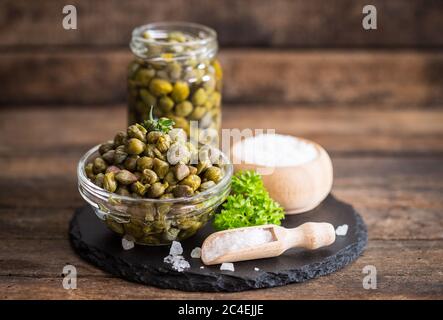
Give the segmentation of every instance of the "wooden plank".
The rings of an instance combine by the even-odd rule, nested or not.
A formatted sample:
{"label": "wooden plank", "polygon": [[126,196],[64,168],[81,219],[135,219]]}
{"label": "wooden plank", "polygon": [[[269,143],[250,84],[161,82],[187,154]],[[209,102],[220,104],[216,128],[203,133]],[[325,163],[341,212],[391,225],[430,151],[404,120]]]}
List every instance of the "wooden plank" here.
{"label": "wooden plank", "polygon": [[[364,108],[339,108],[335,105],[330,105],[320,108],[282,106],[277,104],[260,105],[250,108],[245,105],[226,106],[223,110],[223,127],[243,129],[248,128],[276,129],[276,132],[306,137],[314,140],[323,145],[333,156],[344,155],[405,155],[409,156],[420,155],[438,156],[443,154],[443,125],[443,112],[439,109],[417,110],[392,110],[376,109],[377,105],[369,105]],[[24,109],[18,109],[11,106],[0,110],[0,155],[5,161],[12,156],[38,154],[43,162],[46,157],[56,154],[63,155],[72,154],[71,162],[92,146],[112,138],[116,131],[124,129],[126,124],[126,108],[123,104],[99,108],[89,105],[83,108],[73,106],[62,108],[32,107]],[[12,168],[29,161],[36,161],[35,158],[23,157],[20,162],[9,162]],[[75,162],[58,164],[67,170],[74,170]],[[25,129],[18,130],[17,124],[21,124]]]}
{"label": "wooden plank", "polygon": [[[421,299],[430,298],[439,299],[443,298],[443,274],[437,270],[443,264],[443,241],[371,241],[363,255],[355,262],[339,272],[304,283],[263,290],[258,290],[235,293],[193,293],[159,289],[127,282],[113,277],[108,277],[99,270],[84,263],[70,253],[66,243],[61,241],[14,241],[6,246],[0,253],[0,260],[2,265],[0,279],[0,298],[5,299],[92,299],[209,299],[343,299],[347,298],[360,299],[404,299],[408,298]],[[78,266],[78,281],[76,290],[69,291],[62,288],[62,268],[67,262]],[[377,269],[377,290],[364,290],[362,284],[363,277],[362,270],[365,265],[374,265]],[[51,249],[51,259],[43,261],[40,252],[49,252]],[[23,252],[19,259],[15,258],[18,247]]]}
{"label": "wooden plank", "polygon": [[[438,51],[423,52],[401,51],[301,51],[223,50],[221,57],[225,72],[224,100],[226,104],[233,103],[264,104],[291,104],[295,106],[322,106],[331,105],[359,107],[365,107],[369,104],[387,108],[432,107],[443,105],[443,55]],[[73,49],[68,51],[29,50],[17,52],[0,52],[0,105],[52,104],[58,106],[62,104],[75,104],[79,105],[125,103],[126,97],[126,67],[132,56],[127,49],[95,51]]]}
{"label": "wooden plank", "polygon": [[378,30],[365,31],[362,27],[362,7],[368,3],[363,0],[331,0],[326,2],[319,0],[304,1],[300,0],[261,0],[247,1],[221,0],[217,1],[191,0],[186,1],[174,0],[153,1],[133,0],[123,2],[102,0],[94,1],[73,0],[68,3],[76,6],[78,13],[78,29],[66,31],[62,27],[62,9],[66,2],[59,0],[28,1],[24,0],[7,0],[2,2],[0,9],[0,35],[2,46],[57,45],[66,45],[127,46],[132,29],[136,26],[155,21],[191,21],[205,24],[217,29],[222,46],[309,47],[427,47],[443,45],[443,36],[440,31],[443,27],[441,16],[443,9],[442,1],[434,0],[375,0],[370,2],[377,7],[378,17]]}

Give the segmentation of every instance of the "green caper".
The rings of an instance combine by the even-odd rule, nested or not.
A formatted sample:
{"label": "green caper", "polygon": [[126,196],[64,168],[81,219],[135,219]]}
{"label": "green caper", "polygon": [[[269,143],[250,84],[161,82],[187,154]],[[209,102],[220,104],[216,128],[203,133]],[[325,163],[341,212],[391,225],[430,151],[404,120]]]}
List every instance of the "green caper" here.
{"label": "green caper", "polygon": [[170,112],[174,107],[174,102],[171,98],[167,96],[160,97],[158,105],[164,113]]}
{"label": "green caper", "polygon": [[170,130],[168,134],[171,139],[172,142],[186,143],[187,137],[186,133],[183,129],[179,128],[174,128]]}
{"label": "green caper", "polygon": [[110,164],[114,163],[115,151],[116,150],[110,150],[106,152],[107,153],[102,154],[102,158],[109,164]]}
{"label": "green caper", "polygon": [[102,173],[100,173],[95,176],[94,182],[98,187],[102,188],[103,186],[104,176],[106,176]]}
{"label": "green caper", "polygon": [[131,155],[126,158],[124,162],[124,166],[127,170],[131,171],[135,171],[137,162],[139,158],[139,156],[137,155]]}
{"label": "green caper", "polygon": [[148,197],[153,198],[157,198],[164,194],[165,190],[167,187],[167,183],[162,184],[161,182],[157,182],[150,186],[150,187],[147,192]]}
{"label": "green caper", "polygon": [[105,173],[113,172],[115,174],[121,170],[120,168],[114,165],[112,165],[108,167],[107,168]]}
{"label": "green caper", "polygon": [[183,102],[183,101],[187,99],[190,93],[190,91],[189,87],[187,83],[183,81],[177,81],[174,85],[171,95],[172,99],[177,103]]}
{"label": "green caper", "polygon": [[205,90],[202,88],[200,88],[196,90],[192,97],[192,102],[195,106],[199,106],[204,104],[207,98],[207,94]]}
{"label": "green caper", "polygon": [[209,159],[204,159],[206,160],[200,161],[197,165],[197,174],[201,174],[203,172],[208,168],[212,166],[212,165]]}
{"label": "green caper", "polygon": [[149,85],[149,89],[152,94],[156,96],[162,96],[170,93],[173,89],[173,88],[170,82],[166,80],[158,78],[153,78],[155,79],[152,79]]}
{"label": "green caper", "polygon": [[185,42],[187,40],[186,37],[182,32],[174,31],[175,32],[170,32],[168,35],[168,40],[174,42]]}
{"label": "green caper", "polygon": [[144,150],[143,155],[151,158],[155,158],[156,154],[155,155],[154,149],[156,149],[155,145],[153,145],[149,143],[146,145],[145,152]]}
{"label": "green caper", "polygon": [[152,169],[153,165],[153,158],[145,156],[138,158],[136,162],[136,169],[141,172],[146,169]]}
{"label": "green caper", "polygon": [[176,185],[178,182],[178,181],[175,177],[174,172],[171,170],[170,169],[166,175],[165,175],[164,179],[169,185],[170,186]]}
{"label": "green caper", "polygon": [[138,124],[136,124],[128,127],[127,132],[127,136],[130,138],[135,138],[143,142],[146,142],[146,136],[147,130],[142,126]]}
{"label": "green caper", "polygon": [[163,135],[159,137],[156,143],[156,148],[162,153],[167,152],[170,146],[170,139],[168,135]]}
{"label": "green caper", "polygon": [[174,188],[173,193],[176,198],[187,197],[191,197],[193,194],[193,188],[187,185],[178,185]]}
{"label": "green caper", "polygon": [[144,169],[142,173],[142,175],[141,179],[143,183],[152,184],[153,184],[158,181],[158,177],[156,173],[153,170],[149,169]]}
{"label": "green caper", "polygon": [[123,186],[118,186],[115,192],[117,194],[123,196],[130,196],[130,193],[127,187],[122,185]]}
{"label": "green caper", "polygon": [[137,181],[131,184],[131,190],[135,193],[141,196],[144,196],[146,193],[149,187],[149,185],[145,185],[139,181]]}
{"label": "green caper", "polygon": [[192,112],[189,117],[192,120],[200,120],[205,114],[207,110],[207,108],[202,106],[197,106]]}
{"label": "green caper", "polygon": [[115,150],[114,158],[114,162],[115,164],[119,164],[123,163],[128,155],[126,151],[126,149],[125,145],[119,145]]}
{"label": "green caper", "polygon": [[134,174],[127,170],[120,170],[119,172],[115,174],[115,179],[121,184],[125,185],[129,185],[137,181],[137,177]]}
{"label": "green caper", "polygon": [[[143,104],[142,106],[145,106],[148,108],[150,108],[150,106],[156,106],[157,102],[157,98],[153,95],[146,89],[140,89],[139,94]],[[143,109],[144,111],[144,108],[142,107]],[[146,110],[148,110],[147,108]]]}
{"label": "green caper", "polygon": [[102,173],[106,171],[107,165],[105,161],[102,157],[98,157],[94,159],[93,164],[93,170],[95,174]]}
{"label": "green caper", "polygon": [[180,117],[185,117],[189,115],[193,110],[193,105],[188,101],[185,101],[178,103],[175,108],[175,114]]}
{"label": "green caper", "polygon": [[130,138],[132,139],[129,139],[126,145],[126,151],[128,154],[135,155],[141,154],[144,151],[145,147],[145,142],[144,144],[141,140],[134,138]]}
{"label": "green caper", "polygon": [[168,150],[167,155],[167,159],[170,164],[173,165],[180,163],[185,163],[189,162],[191,154],[190,153],[188,149],[184,144],[176,142],[177,143],[172,144]]}
{"label": "green caper", "polygon": [[108,191],[110,192],[114,192],[117,188],[117,183],[115,179],[115,174],[112,172],[110,172],[105,174],[103,182],[103,188]]}
{"label": "green caper", "polygon": [[200,186],[201,182],[201,178],[197,175],[188,175],[187,177],[183,179],[180,183],[180,185],[186,185],[190,186],[193,190],[193,191],[197,190]]}
{"label": "green caper", "polygon": [[189,165],[188,164],[189,171],[191,175],[196,175],[197,173],[197,168],[193,166]]}
{"label": "green caper", "polygon": [[126,144],[127,138],[127,136],[125,132],[121,131],[117,133],[114,138],[114,146],[118,147],[118,146]]}
{"label": "green caper", "polygon": [[111,150],[114,148],[114,143],[113,141],[109,141],[100,145],[99,150],[100,155],[102,155]]}
{"label": "green caper", "polygon": [[155,73],[155,71],[151,69],[148,69],[142,68],[140,69],[139,69],[135,76],[135,80],[141,85],[144,86],[148,86],[150,80],[154,77]]}
{"label": "green caper", "polygon": [[217,183],[222,179],[223,175],[222,170],[218,167],[213,166],[211,167],[206,169],[204,173],[204,177],[207,181],[210,180],[215,182],[216,183]]}
{"label": "green caper", "polygon": [[204,191],[209,189],[215,186],[217,184],[214,181],[210,180],[205,182],[204,182],[200,185],[199,190]]}
{"label": "green caper", "polygon": [[160,137],[163,136],[163,133],[159,131],[150,131],[147,135],[147,139],[148,143],[153,144],[155,144]]}
{"label": "green caper", "polygon": [[93,163],[89,163],[85,166],[85,170],[86,176],[90,179],[94,179],[95,176],[93,166],[94,166]]}
{"label": "green caper", "polygon": [[166,162],[157,158],[155,158],[153,162],[153,169],[158,176],[159,178],[163,179],[164,177],[167,173],[169,169],[169,164]]}
{"label": "green caper", "polygon": [[177,164],[177,165],[173,167],[173,172],[175,176],[175,178],[179,181],[183,180],[185,178],[190,174],[190,170],[188,166],[184,164]]}

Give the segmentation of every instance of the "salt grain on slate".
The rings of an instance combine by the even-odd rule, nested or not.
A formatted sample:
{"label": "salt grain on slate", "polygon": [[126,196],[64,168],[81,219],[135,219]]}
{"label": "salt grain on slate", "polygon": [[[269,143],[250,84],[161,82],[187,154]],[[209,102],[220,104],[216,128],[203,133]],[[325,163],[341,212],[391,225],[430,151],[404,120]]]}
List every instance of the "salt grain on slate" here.
{"label": "salt grain on slate", "polygon": [[230,271],[234,272],[235,270],[233,263],[222,263],[221,267],[220,265],[220,270],[223,271],[223,270]]}
{"label": "salt grain on slate", "polygon": [[343,224],[345,225],[338,226],[336,230],[336,235],[339,236],[345,236],[347,233],[348,229],[348,225],[347,224]]}
{"label": "salt grain on slate", "polygon": [[185,269],[190,268],[190,266],[189,262],[185,260],[183,256],[181,254],[183,253],[183,249],[180,243],[174,240],[171,246],[170,251],[168,256],[164,258],[164,262],[167,263],[171,264],[173,269],[179,272],[183,272]]}
{"label": "salt grain on slate", "polygon": [[191,252],[191,254],[190,254],[192,258],[201,258],[201,248],[199,247],[194,248]]}
{"label": "salt grain on slate", "polygon": [[124,250],[129,250],[135,247],[134,242],[125,238],[122,238],[122,246]]}

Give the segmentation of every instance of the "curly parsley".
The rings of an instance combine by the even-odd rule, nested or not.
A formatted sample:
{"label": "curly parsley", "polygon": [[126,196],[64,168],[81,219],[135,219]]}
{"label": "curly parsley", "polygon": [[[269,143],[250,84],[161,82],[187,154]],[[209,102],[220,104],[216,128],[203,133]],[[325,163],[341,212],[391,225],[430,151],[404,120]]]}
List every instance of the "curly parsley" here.
{"label": "curly parsley", "polygon": [[149,117],[149,119],[144,121],[143,126],[146,128],[148,132],[153,131],[158,131],[162,132],[167,133],[172,129],[175,124],[176,123],[172,120],[164,117],[157,119],[159,120],[155,120],[153,116],[153,106],[151,106]]}
{"label": "curly parsley", "polygon": [[232,178],[231,189],[231,194],[223,205],[221,212],[215,216],[213,224],[215,229],[220,230],[267,224],[273,224],[280,225],[280,221],[284,218],[284,210],[279,204],[270,197],[264,186],[260,175],[254,171],[239,172]]}

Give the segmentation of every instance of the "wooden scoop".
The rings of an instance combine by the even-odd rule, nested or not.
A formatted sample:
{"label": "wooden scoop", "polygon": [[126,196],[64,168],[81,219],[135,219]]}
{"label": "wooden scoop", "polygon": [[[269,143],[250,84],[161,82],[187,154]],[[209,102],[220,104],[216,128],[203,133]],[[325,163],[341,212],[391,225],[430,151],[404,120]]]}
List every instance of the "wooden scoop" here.
{"label": "wooden scoop", "polygon": [[[234,229],[217,232],[212,234],[206,238],[202,246],[202,250],[201,259],[205,265],[209,265],[220,264],[226,262],[233,262],[273,257],[280,255],[288,249],[298,247],[312,250],[332,244],[335,240],[335,228],[329,223],[323,223],[309,222],[303,224],[296,228],[290,229],[275,225],[266,225]],[[217,238],[222,237],[229,233],[237,232],[252,229],[265,229],[271,232],[273,240],[263,244],[252,247],[246,247],[238,250],[227,252],[215,258],[208,258],[208,250],[211,250],[212,242]]]}

